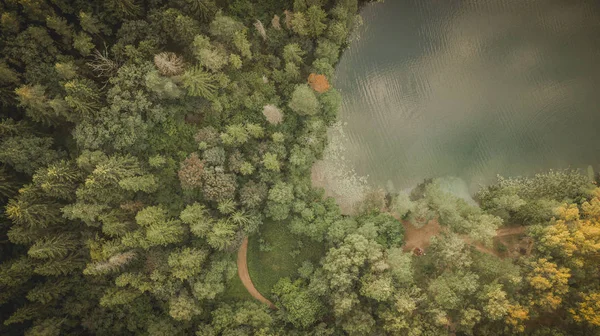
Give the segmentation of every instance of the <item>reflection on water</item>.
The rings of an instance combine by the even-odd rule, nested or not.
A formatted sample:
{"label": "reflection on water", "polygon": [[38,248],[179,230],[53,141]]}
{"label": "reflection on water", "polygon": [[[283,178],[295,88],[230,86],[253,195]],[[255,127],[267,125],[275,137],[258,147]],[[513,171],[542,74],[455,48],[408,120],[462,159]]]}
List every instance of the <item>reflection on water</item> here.
{"label": "reflection on water", "polygon": [[344,94],[341,116],[348,137],[346,154],[359,175],[368,175],[371,185],[403,189],[429,177],[452,175],[463,179],[471,191],[498,175],[525,175],[552,168],[597,166],[600,161],[600,93],[597,89],[600,81],[600,2],[567,0],[523,1],[500,0],[442,1],[407,0],[368,5],[363,12],[364,24],[356,33],[357,37],[343,56],[337,70],[335,85]]}

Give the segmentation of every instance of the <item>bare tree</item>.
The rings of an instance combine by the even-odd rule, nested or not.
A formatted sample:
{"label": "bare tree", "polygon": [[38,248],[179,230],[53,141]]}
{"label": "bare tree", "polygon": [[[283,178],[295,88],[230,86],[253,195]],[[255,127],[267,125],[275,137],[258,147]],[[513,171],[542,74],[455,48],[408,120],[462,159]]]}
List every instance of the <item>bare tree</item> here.
{"label": "bare tree", "polygon": [[287,29],[290,29],[291,27],[291,22],[293,18],[293,12],[289,11],[290,10],[286,10],[284,11],[285,17],[285,24]]}
{"label": "bare tree", "polygon": [[274,15],[273,20],[272,18],[271,24],[274,29],[279,30],[281,29],[280,21],[280,17],[278,15]]}
{"label": "bare tree", "polygon": [[184,62],[182,57],[172,52],[162,52],[154,56],[154,62],[159,72],[163,75],[168,76],[172,76],[181,74],[184,70]]}
{"label": "bare tree", "polygon": [[263,109],[263,114],[266,118],[268,122],[275,125],[281,123],[283,120],[283,113],[276,106],[272,105],[265,105]]}
{"label": "bare tree", "polygon": [[105,46],[103,53],[96,49],[92,55],[92,60],[86,63],[92,70],[92,71],[96,73],[98,77],[109,77],[113,75],[119,69],[120,65],[117,61],[110,59],[108,55],[108,51]]}
{"label": "bare tree", "polygon": [[261,21],[260,20],[256,20],[256,21],[254,24],[254,25],[258,32],[265,41],[266,41],[267,37],[267,34],[265,29]]}

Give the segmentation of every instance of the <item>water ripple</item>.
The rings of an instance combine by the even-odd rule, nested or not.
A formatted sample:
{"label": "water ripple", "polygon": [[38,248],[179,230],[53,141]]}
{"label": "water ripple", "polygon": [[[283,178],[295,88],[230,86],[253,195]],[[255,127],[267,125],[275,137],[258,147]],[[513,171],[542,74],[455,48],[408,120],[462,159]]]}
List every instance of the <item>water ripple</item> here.
{"label": "water ripple", "polygon": [[346,124],[348,157],[359,174],[370,175],[371,184],[383,186],[389,181],[400,190],[426,177],[449,175],[459,176],[472,188],[501,174],[508,175],[524,175],[551,168],[598,166],[600,156],[600,133],[596,129],[600,122],[600,96],[596,92],[600,79],[600,4],[593,0],[568,1],[564,0],[529,1],[491,0],[437,1],[407,0],[368,5],[363,12],[364,24],[355,34],[350,48],[344,54],[337,69],[335,84],[343,94],[341,118]]}

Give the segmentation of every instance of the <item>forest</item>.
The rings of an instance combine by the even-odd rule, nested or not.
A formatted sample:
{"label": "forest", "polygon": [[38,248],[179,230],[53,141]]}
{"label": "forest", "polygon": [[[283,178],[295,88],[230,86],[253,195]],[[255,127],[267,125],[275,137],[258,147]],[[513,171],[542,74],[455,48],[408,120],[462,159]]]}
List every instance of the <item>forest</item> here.
{"label": "forest", "polygon": [[[202,336],[471,335],[600,336],[600,191],[594,179],[575,170],[551,171],[530,177],[502,178],[478,191],[474,205],[445,191],[437,179],[425,180],[408,194],[369,193],[351,215],[343,214],[333,198],[311,185],[311,168],[327,146],[327,129],[336,122],[342,96],[331,84],[335,66],[359,22],[360,0],[2,0],[0,8],[0,335],[195,335]],[[272,307],[252,298],[240,282],[235,258],[246,237],[248,241],[248,268],[258,291],[272,302]],[[408,230],[438,225],[422,256],[407,248]],[[516,235],[500,237],[498,231],[515,229]]]}

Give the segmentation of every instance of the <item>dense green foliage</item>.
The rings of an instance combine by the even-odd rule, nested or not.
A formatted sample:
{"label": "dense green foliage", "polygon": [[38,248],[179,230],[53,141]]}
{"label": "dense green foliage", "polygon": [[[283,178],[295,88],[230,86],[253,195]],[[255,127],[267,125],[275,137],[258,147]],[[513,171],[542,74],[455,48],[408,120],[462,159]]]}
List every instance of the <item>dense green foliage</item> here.
{"label": "dense green foliage", "polygon": [[[367,199],[354,216],[343,216],[335,202],[311,186],[310,169],[326,148],[326,129],[335,121],[341,98],[334,88],[320,93],[307,84],[310,73],[330,77],[351,30],[359,23],[358,0],[102,0],[8,0],[0,3],[0,218],[0,335],[419,335],[474,334],[591,335],[599,333],[600,194],[579,173],[553,172],[528,179],[503,179],[478,193],[479,208],[443,191],[435,179],[417,187],[411,195],[397,194],[390,203],[376,195]],[[527,233],[535,242],[533,251],[512,259],[501,259],[474,249],[471,242],[491,245],[496,229],[507,223],[528,225]],[[245,236],[250,236],[249,265],[258,288],[275,303],[276,311],[240,293],[234,254]],[[418,258],[403,250],[405,229],[398,217],[421,226],[436,218],[445,230],[432,239],[426,255]]]}

